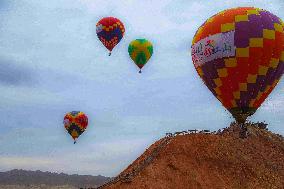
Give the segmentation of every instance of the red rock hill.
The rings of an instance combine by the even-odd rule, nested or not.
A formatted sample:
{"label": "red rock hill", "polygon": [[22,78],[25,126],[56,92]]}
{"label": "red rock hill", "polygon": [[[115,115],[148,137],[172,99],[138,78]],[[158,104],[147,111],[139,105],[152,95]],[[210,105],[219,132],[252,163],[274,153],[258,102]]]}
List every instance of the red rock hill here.
{"label": "red rock hill", "polygon": [[249,188],[265,189],[272,188],[284,188],[284,140],[282,136],[273,133],[254,124],[247,124],[247,138],[240,138],[240,127],[236,124],[232,124],[229,128],[217,133],[200,133],[182,134],[170,136],[163,138],[152,145],[136,160],[130,165],[117,177],[111,182],[101,187],[108,189],[170,189],[190,189],[199,188],[210,189],[238,188],[242,189]]}

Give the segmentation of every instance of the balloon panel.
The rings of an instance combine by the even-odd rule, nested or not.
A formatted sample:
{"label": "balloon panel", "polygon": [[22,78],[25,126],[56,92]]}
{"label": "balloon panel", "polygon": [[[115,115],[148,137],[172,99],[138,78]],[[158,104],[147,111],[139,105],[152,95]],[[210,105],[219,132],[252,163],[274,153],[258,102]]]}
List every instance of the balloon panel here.
{"label": "balloon panel", "polygon": [[283,23],[279,18],[265,10],[249,7],[243,7],[223,11],[210,18],[199,28],[194,37],[192,44],[192,59],[195,67],[199,75],[208,88],[218,99],[233,115],[237,119],[242,122],[248,115],[252,115],[270,93],[279,81],[284,71],[284,45]]}

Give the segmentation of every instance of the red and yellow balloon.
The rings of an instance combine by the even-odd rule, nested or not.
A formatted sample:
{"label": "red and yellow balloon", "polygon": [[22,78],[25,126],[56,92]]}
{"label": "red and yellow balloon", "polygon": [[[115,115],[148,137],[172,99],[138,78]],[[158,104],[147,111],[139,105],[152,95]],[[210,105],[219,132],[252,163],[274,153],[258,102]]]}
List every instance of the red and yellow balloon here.
{"label": "red and yellow balloon", "polygon": [[76,143],[76,139],[85,131],[88,125],[88,118],[83,112],[79,111],[74,111],[70,112],[65,115],[63,123],[65,128],[69,134],[70,134],[74,141],[74,145]]}
{"label": "red and yellow balloon", "polygon": [[123,24],[118,18],[110,17],[104,17],[106,18],[102,18],[96,25],[96,30],[97,36],[102,43],[109,51],[109,56],[110,56],[113,49],[121,40],[123,38],[125,30],[125,28]]}
{"label": "red and yellow balloon", "polygon": [[281,19],[266,10],[250,7],[241,7],[226,10],[219,13],[208,19],[198,30],[193,38],[192,47],[192,59],[196,70],[208,88],[239,123],[244,123],[249,115],[253,115],[278,83],[284,71],[284,42],[283,23]]}

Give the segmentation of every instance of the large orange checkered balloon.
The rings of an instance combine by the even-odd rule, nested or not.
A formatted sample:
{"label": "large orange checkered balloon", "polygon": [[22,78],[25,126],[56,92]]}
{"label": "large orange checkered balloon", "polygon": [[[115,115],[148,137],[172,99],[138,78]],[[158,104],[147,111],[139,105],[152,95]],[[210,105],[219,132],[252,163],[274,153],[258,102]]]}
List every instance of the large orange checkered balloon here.
{"label": "large orange checkered balloon", "polygon": [[281,19],[269,12],[261,9],[250,7],[242,7],[223,11],[209,18],[198,30],[193,38],[192,47],[192,59],[195,67],[199,75],[208,88],[223,105],[225,108],[229,110],[238,123],[244,123],[248,116],[252,115],[259,107],[271,92],[279,81],[284,71],[284,42],[283,23]]}

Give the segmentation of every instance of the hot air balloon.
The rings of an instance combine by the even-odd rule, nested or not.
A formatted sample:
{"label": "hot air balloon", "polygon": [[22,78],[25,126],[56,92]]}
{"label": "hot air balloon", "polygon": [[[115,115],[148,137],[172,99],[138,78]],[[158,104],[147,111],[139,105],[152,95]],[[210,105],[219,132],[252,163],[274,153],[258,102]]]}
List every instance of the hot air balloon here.
{"label": "hot air balloon", "polygon": [[233,116],[237,122],[242,124],[246,121],[247,117],[253,115],[278,83],[284,71],[284,45],[283,22],[276,16],[266,10],[250,7],[242,7],[225,10],[215,15],[210,18],[199,28],[194,37],[192,42],[191,53],[194,66],[202,80],[208,88],[222,104]]}
{"label": "hot air balloon", "polygon": [[122,38],[124,34],[125,30],[123,23],[118,19],[113,17],[104,17],[106,18],[102,18],[96,25],[96,32],[99,39],[102,43],[109,51],[109,57],[111,54],[111,52],[114,47],[119,43]]}
{"label": "hot air balloon", "polygon": [[86,130],[88,123],[88,119],[86,115],[82,112],[78,111],[74,111],[67,113],[64,118],[64,121],[63,121],[65,129],[66,129],[73,139],[74,140],[74,144],[76,143],[76,139]]}
{"label": "hot air balloon", "polygon": [[153,53],[153,47],[151,42],[145,39],[138,39],[134,40],[130,43],[128,48],[128,52],[131,58],[134,62],[140,69],[139,73],[141,73],[141,70],[151,57]]}

